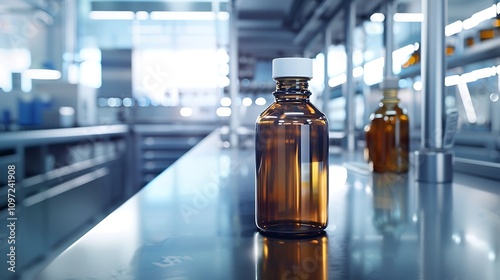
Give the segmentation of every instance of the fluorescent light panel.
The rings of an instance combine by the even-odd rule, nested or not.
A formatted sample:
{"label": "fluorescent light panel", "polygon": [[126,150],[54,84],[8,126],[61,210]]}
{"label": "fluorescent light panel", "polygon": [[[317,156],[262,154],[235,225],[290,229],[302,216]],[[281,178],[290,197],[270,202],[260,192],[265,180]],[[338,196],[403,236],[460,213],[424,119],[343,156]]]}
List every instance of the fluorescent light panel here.
{"label": "fluorescent light panel", "polygon": [[255,101],[255,104],[261,106],[266,104],[267,103],[266,99],[262,97],[258,97]]}
{"label": "fluorescent light panel", "polygon": [[213,12],[182,12],[160,11],[154,11],[150,13],[150,18],[153,20],[213,20],[217,19],[222,20],[226,20],[229,18],[229,14],[226,12],[221,12],[217,13]]}
{"label": "fluorescent light panel", "polygon": [[477,116],[474,108],[473,105],[468,87],[466,83],[465,82],[461,82],[457,84],[459,92],[459,93],[462,99],[462,103],[463,103],[467,119],[469,123],[473,124],[477,122]]}
{"label": "fluorescent light panel", "polygon": [[217,108],[216,112],[217,116],[222,117],[227,117],[231,116],[231,108],[227,107],[220,107],[218,108]]}
{"label": "fluorescent light panel", "polygon": [[379,22],[379,23],[384,21],[385,19],[385,15],[382,13],[375,13],[370,16],[370,20],[373,22]]}
{"label": "fluorescent light panel", "polygon": [[224,107],[230,106],[232,102],[231,99],[232,98],[227,97],[223,97],[222,99],[221,97],[220,104],[222,106],[226,106]]}
{"label": "fluorescent light panel", "polygon": [[31,79],[44,80],[56,80],[61,78],[61,72],[57,70],[45,69],[26,69],[25,72],[26,76]]}
{"label": "fluorescent light panel", "polygon": [[[423,20],[423,14],[421,13],[395,13],[393,16],[394,21],[397,22],[422,22]],[[383,22],[385,19],[385,15],[382,13],[375,13],[370,16],[370,20],[373,22]]]}
{"label": "fluorescent light panel", "polygon": [[445,27],[445,35],[447,36],[451,36],[458,33],[462,31],[463,27],[463,22],[459,20],[452,23],[451,23]]}
{"label": "fluorescent light panel", "polygon": [[474,14],[469,18],[463,21],[463,29],[467,30],[475,27],[479,24],[484,21],[492,18],[496,16],[497,12],[497,7],[498,6],[494,5],[493,6],[478,12]]}
{"label": "fluorescent light panel", "polygon": [[335,87],[345,83],[347,81],[347,77],[346,74],[342,74],[338,75],[329,79],[328,83],[331,88]]}
{"label": "fluorescent light panel", "polygon": [[145,11],[139,11],[135,13],[135,18],[139,20],[145,20],[149,19],[149,13]]}
{"label": "fluorescent light panel", "polygon": [[242,103],[243,105],[249,107],[247,106],[251,106],[253,102],[251,98],[249,97],[245,97],[244,99],[243,97]]}
{"label": "fluorescent light panel", "polygon": [[395,13],[393,17],[395,22],[422,22],[423,20],[423,14],[421,13]]}
{"label": "fluorescent light panel", "polygon": [[192,116],[193,112],[192,108],[188,107],[182,107],[180,110],[180,115],[183,117],[188,117]]}
{"label": "fluorescent light panel", "polygon": [[131,11],[91,11],[89,14],[89,18],[93,20],[133,20],[135,17],[135,13]]}
{"label": "fluorescent light panel", "polygon": [[364,72],[364,68],[362,66],[358,66],[353,69],[353,77],[356,78],[363,76]]}
{"label": "fluorescent light panel", "polygon": [[93,11],[89,13],[89,18],[93,20],[135,20],[133,19],[141,20],[145,20],[149,19],[156,20],[221,20],[229,20],[229,12],[217,12],[207,11],[203,12],[197,11],[186,11],[182,12],[178,11],[153,11],[149,13],[145,11],[139,11],[135,13],[132,11]]}

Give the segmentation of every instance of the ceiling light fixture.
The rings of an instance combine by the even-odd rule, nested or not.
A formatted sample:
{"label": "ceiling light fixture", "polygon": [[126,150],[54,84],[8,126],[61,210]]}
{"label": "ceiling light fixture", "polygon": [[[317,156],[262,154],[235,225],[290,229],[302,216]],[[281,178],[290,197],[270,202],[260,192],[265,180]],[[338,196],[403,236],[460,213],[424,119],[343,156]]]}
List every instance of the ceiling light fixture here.
{"label": "ceiling light fixture", "polygon": [[49,69],[28,69],[26,70],[25,71],[26,77],[31,78],[29,79],[44,80],[56,80],[61,78],[61,72],[57,70]]}
{"label": "ceiling light fixture", "polygon": [[131,11],[91,11],[89,14],[89,18],[93,20],[133,20],[135,17],[135,13]]}
{"label": "ceiling light fixture", "polygon": [[463,27],[463,22],[459,20],[449,24],[445,27],[445,35],[448,37],[458,33],[462,31]]}
{"label": "ceiling light fixture", "polygon": [[461,82],[457,84],[459,92],[459,93],[461,97],[464,108],[465,109],[466,117],[469,123],[473,124],[477,122],[477,115],[474,108],[471,98],[469,90],[467,85],[465,82]]}
{"label": "ceiling light fixture", "polygon": [[138,20],[145,20],[149,19],[149,13],[145,11],[137,11],[135,14],[135,18]]}
{"label": "ceiling light fixture", "polygon": [[379,23],[384,21],[385,19],[385,15],[381,13],[375,13],[370,16],[370,20],[373,22],[379,22]]}
{"label": "ceiling light fixture", "polygon": [[490,7],[480,11],[474,14],[469,18],[463,21],[463,29],[467,30],[475,27],[480,23],[486,20],[493,18],[497,15],[497,6],[495,5],[490,6]]}
{"label": "ceiling light fixture", "polygon": [[424,17],[422,13],[395,13],[393,17],[395,22],[422,22]]}
{"label": "ceiling light fixture", "polygon": [[213,20],[217,19],[222,20],[228,20],[229,16],[228,12],[221,12],[217,13],[213,12],[182,12],[160,11],[154,11],[150,13],[150,19],[155,20]]}

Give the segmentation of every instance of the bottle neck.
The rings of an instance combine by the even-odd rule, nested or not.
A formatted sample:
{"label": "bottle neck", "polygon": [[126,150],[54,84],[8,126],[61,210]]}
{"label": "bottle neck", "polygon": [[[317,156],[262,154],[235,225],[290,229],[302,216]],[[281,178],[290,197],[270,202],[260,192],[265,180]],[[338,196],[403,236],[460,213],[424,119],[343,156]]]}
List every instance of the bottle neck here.
{"label": "bottle neck", "polygon": [[401,100],[398,97],[398,90],[396,89],[384,89],[383,92],[383,99],[380,101],[383,103],[397,103]]}
{"label": "bottle neck", "polygon": [[308,84],[309,78],[295,77],[288,77],[284,78],[280,78],[276,79],[276,89],[273,94],[278,102],[283,101],[309,101],[309,97],[311,93],[308,88]]}

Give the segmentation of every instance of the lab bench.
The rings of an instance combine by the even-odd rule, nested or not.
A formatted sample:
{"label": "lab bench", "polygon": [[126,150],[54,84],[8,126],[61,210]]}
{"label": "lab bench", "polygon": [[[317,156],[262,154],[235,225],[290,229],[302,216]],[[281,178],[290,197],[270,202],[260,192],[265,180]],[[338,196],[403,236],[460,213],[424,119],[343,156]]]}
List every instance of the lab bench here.
{"label": "lab bench", "polygon": [[[87,225],[97,223],[99,215],[109,212],[123,202],[130,186],[123,178],[122,174],[128,168],[126,164],[126,148],[128,140],[128,125],[104,125],[98,126],[56,129],[8,132],[0,134],[0,169],[3,173],[0,177],[0,219],[9,223],[12,222],[16,225],[14,231],[3,225],[0,231],[0,251],[5,253],[0,255],[0,261],[5,265],[10,258],[7,254],[13,244],[16,254],[15,263],[17,270],[21,271],[43,259],[50,252],[64,243],[75,238],[75,234]],[[3,269],[0,275],[8,273],[7,269]],[[7,174],[12,175],[9,181]]]}
{"label": "lab bench", "polygon": [[254,223],[254,191],[255,161],[253,147],[235,148],[224,145],[219,132],[215,131],[208,136],[98,224],[37,274],[36,279],[313,279],[500,279],[500,185],[498,181],[455,172],[452,184],[424,184],[414,180],[412,167],[408,174],[373,174],[360,167],[361,155],[331,150],[329,168],[329,225],[323,235],[300,239],[266,236],[258,232]]}

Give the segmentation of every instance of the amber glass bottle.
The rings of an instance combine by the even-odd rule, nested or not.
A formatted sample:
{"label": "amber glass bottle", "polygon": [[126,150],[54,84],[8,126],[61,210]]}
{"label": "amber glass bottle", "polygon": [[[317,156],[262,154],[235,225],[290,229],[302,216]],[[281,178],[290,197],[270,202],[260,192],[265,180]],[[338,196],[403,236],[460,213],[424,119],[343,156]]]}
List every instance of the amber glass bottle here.
{"label": "amber glass bottle", "polygon": [[467,38],[466,36],[465,43],[466,47],[472,47],[474,45],[475,41],[473,36],[468,36]]}
{"label": "amber glass bottle", "polygon": [[319,233],[327,227],[328,202],[328,123],[325,115],[310,103],[309,97],[311,93],[308,89],[308,82],[312,76],[312,60],[304,58],[281,58],[273,60],[273,77],[276,81],[275,102],[262,112],[256,123],[256,225],[262,232],[275,234],[304,235]]}
{"label": "amber glass bottle", "polygon": [[497,14],[495,18],[493,18],[491,22],[491,26],[484,28],[479,31],[479,37],[480,41],[484,41],[492,39],[499,36],[500,28],[500,14]]}
{"label": "amber glass bottle", "polygon": [[405,109],[399,103],[397,81],[392,81],[388,87],[383,90],[383,98],[379,104],[379,108],[370,116],[370,124],[365,127],[367,159],[373,167],[373,171],[378,172],[407,172],[409,167],[409,123],[408,116]]}
{"label": "amber glass bottle", "polygon": [[409,59],[401,66],[404,68],[406,68],[410,66],[415,65],[420,63],[420,49],[416,49],[411,55]]}

